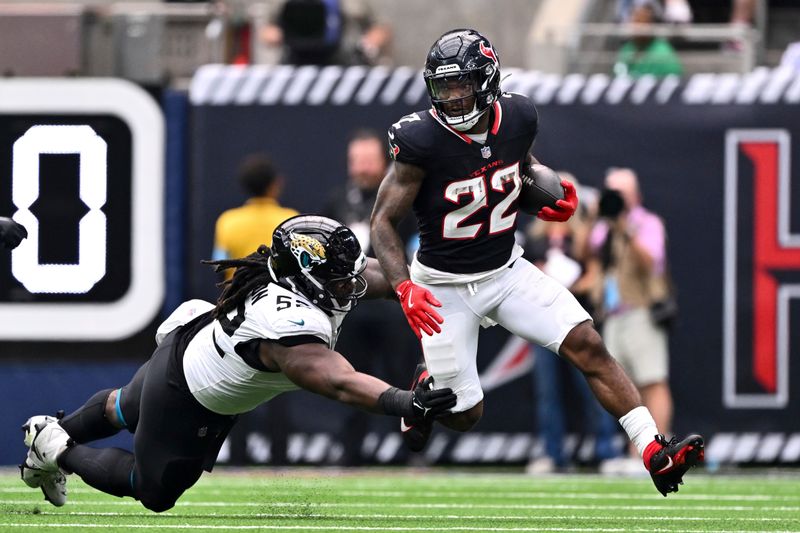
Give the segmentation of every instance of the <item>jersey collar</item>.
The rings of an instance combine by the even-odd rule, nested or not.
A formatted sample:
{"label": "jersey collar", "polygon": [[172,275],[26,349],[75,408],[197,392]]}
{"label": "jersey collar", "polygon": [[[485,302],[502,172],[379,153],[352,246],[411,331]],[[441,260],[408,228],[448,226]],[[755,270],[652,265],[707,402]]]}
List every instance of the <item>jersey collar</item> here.
{"label": "jersey collar", "polygon": [[[493,116],[491,126],[488,131],[487,140],[488,145],[490,137],[496,136],[499,130],[502,119],[502,109],[499,101],[495,101],[492,108]],[[443,127],[449,132],[453,134],[469,145],[470,145],[474,142],[469,136],[453,128],[441,120],[433,108],[429,109],[430,115]]]}

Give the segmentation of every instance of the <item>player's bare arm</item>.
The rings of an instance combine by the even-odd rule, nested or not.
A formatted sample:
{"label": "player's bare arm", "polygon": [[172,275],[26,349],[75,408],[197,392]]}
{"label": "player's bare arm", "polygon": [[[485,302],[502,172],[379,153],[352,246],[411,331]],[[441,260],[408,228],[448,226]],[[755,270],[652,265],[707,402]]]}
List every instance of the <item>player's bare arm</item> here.
{"label": "player's bare arm", "polygon": [[436,417],[444,413],[455,405],[456,397],[450,389],[426,390],[422,387],[411,391],[402,391],[375,377],[355,371],[351,364],[340,354],[319,343],[310,343],[289,347],[283,346],[277,343],[262,342],[260,346],[260,359],[269,368],[277,368],[299,387],[337,401],[355,406],[374,413],[402,416],[420,415],[419,411],[425,416]]}
{"label": "player's bare arm", "polygon": [[405,262],[405,249],[396,228],[399,223],[408,212],[418,193],[425,175],[424,170],[417,166],[395,161],[380,187],[371,220],[371,237],[378,260],[389,282],[396,292],[412,331],[420,338],[423,332],[429,336],[441,331],[439,325],[444,321],[432,306],[441,306],[438,301],[427,289],[414,285],[410,278],[408,268]]}
{"label": "player's bare arm", "polygon": [[367,258],[367,266],[362,275],[366,281],[368,286],[364,298],[369,299],[392,298],[395,296],[394,291],[379,263],[375,258]]}
{"label": "player's bare arm", "polygon": [[378,405],[378,397],[391,386],[376,378],[356,372],[350,363],[340,354],[319,343],[311,343],[288,347],[274,342],[261,342],[260,351],[260,359],[269,369],[281,371],[293,382],[304,389],[337,401],[357,406],[371,412],[381,412]]}
{"label": "player's bare arm", "polygon": [[394,162],[379,189],[371,220],[371,238],[377,258],[393,288],[410,277],[405,259],[405,249],[396,227],[409,211],[417,195],[424,177],[423,169],[414,165],[398,162]]}

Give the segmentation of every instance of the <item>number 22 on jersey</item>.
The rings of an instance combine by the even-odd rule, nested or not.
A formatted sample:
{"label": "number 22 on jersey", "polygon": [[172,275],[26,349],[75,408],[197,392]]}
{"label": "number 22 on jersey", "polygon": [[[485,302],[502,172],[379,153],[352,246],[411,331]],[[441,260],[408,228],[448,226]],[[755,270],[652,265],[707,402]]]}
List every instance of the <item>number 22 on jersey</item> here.
{"label": "number 22 on jersey", "polygon": [[[445,198],[456,205],[460,204],[460,196],[470,196],[468,203],[450,212],[444,217],[443,228],[443,238],[450,239],[472,239],[476,237],[484,226],[485,222],[465,224],[466,220],[488,206],[488,194],[485,174],[475,177],[457,181],[448,184],[445,190]],[[512,228],[516,218],[517,211],[508,212],[511,205],[520,194],[521,180],[519,176],[519,161],[512,165],[498,169],[492,172],[488,181],[492,190],[501,193],[505,192],[507,183],[511,183],[511,189],[505,197],[491,208],[488,222],[490,235],[497,234]]]}

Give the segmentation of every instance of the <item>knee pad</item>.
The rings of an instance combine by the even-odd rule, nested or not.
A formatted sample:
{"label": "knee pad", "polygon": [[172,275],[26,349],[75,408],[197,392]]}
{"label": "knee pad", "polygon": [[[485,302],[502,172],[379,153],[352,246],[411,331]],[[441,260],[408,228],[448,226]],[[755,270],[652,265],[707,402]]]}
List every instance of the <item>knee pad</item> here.
{"label": "knee pad", "polygon": [[184,491],[193,486],[202,474],[203,461],[196,459],[176,459],[166,464],[160,473],[160,477],[157,482],[143,480],[136,483],[140,501],[146,508],[155,512],[161,512],[171,509]]}
{"label": "knee pad", "polygon": [[140,498],[140,503],[147,509],[157,513],[164,512],[174,507],[178,497],[173,498],[167,495],[152,494],[144,497]]}

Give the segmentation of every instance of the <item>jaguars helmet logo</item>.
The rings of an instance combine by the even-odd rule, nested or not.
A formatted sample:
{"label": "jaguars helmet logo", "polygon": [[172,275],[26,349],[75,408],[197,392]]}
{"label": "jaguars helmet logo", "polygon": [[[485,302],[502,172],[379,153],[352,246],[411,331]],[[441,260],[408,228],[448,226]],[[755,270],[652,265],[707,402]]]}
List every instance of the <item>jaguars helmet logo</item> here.
{"label": "jaguars helmet logo", "polygon": [[290,241],[290,249],[302,270],[310,270],[316,265],[322,264],[326,262],[326,253],[325,248],[320,241],[307,235],[292,233]]}

